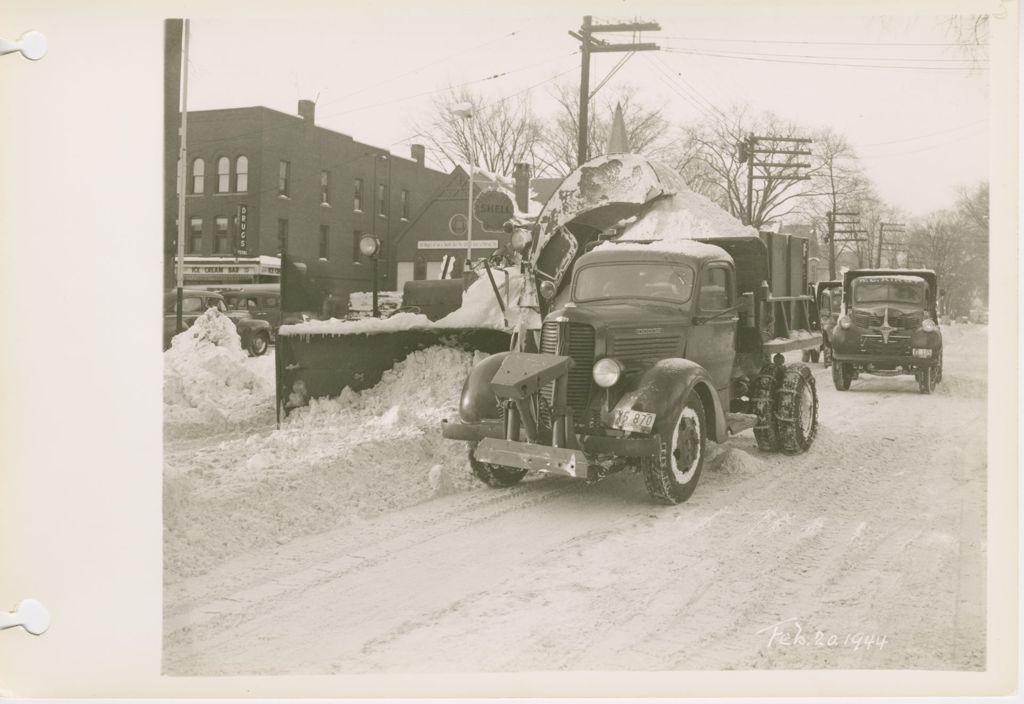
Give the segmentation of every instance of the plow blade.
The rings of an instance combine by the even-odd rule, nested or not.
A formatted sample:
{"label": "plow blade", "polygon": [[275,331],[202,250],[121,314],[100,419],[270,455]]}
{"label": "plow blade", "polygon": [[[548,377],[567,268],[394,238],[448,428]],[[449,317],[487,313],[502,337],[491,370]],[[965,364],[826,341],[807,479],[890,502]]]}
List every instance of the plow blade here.
{"label": "plow blade", "polygon": [[436,346],[443,346],[492,354],[509,350],[511,337],[509,333],[501,330],[474,328],[425,328],[372,333],[333,335],[329,334],[281,335],[277,338],[276,366],[278,409],[287,412],[308,402],[310,398],[338,396],[346,386],[357,392],[371,387],[379,382],[385,372],[416,351]]}

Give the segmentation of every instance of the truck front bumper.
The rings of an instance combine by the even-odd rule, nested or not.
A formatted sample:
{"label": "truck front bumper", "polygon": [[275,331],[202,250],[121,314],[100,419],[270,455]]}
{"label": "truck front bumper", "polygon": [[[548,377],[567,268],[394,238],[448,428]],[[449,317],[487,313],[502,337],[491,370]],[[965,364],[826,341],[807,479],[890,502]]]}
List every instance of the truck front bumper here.
{"label": "truck front bumper", "polygon": [[442,421],[442,434],[446,439],[459,440],[478,443],[473,450],[474,459],[487,463],[585,479],[597,479],[592,460],[599,455],[609,455],[617,457],[635,457],[652,456],[660,451],[660,437],[656,435],[648,437],[612,437],[593,435],[578,435],[579,449],[554,447],[547,445],[506,439],[504,425],[499,422],[487,422],[472,424]]}

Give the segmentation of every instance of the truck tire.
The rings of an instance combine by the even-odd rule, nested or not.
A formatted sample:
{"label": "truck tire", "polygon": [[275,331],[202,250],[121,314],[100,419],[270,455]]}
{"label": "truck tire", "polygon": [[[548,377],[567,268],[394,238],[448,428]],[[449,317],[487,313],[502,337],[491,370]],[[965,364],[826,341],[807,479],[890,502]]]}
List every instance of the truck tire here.
{"label": "truck tire", "polygon": [[267,350],[269,346],[269,335],[265,332],[260,332],[253,335],[249,343],[249,352],[251,356],[257,357],[263,355]]}
{"label": "truck tire", "polygon": [[698,482],[704,462],[707,438],[707,431],[703,404],[694,393],[672,423],[660,428],[661,448],[657,456],[641,458],[641,467],[646,487],[651,497],[659,503],[674,505],[684,502],[692,495]]}
{"label": "truck tire", "polygon": [[792,364],[785,367],[777,395],[776,414],[781,452],[790,455],[801,454],[810,448],[816,435],[818,427],[818,400],[815,381],[811,369],[803,364]]}
{"label": "truck tire", "polygon": [[823,349],[822,358],[822,362],[824,367],[826,368],[830,367],[833,361],[831,347],[827,346]]}
{"label": "truck tire", "polygon": [[779,372],[779,367],[774,364],[766,364],[752,383],[752,400],[754,412],[758,417],[758,422],[753,431],[759,449],[764,452],[776,452],[780,449],[776,412],[776,406]]}
{"label": "truck tire", "polygon": [[942,381],[943,369],[942,351],[940,349],[937,364],[935,368],[935,374],[934,383],[937,385]]}
{"label": "truck tire", "polygon": [[918,370],[915,375],[919,385],[920,394],[930,394],[934,391],[935,385],[935,369],[931,365]]}
{"label": "truck tire", "polygon": [[850,388],[850,384],[853,377],[852,371],[850,363],[842,362],[833,362],[832,369],[832,376],[835,388],[840,391],[846,391]]}
{"label": "truck tire", "polygon": [[471,446],[469,450],[469,460],[472,472],[479,480],[491,487],[502,488],[513,486],[523,479],[528,470],[480,462],[474,458],[473,453],[475,447]]}

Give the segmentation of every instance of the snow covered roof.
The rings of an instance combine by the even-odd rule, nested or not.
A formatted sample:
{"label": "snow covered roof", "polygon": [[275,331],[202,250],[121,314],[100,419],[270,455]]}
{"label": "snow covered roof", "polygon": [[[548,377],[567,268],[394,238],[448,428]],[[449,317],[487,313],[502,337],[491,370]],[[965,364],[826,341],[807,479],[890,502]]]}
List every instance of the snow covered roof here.
{"label": "snow covered roof", "polygon": [[593,251],[620,251],[653,252],[667,254],[679,254],[698,259],[728,256],[726,252],[719,247],[690,239],[677,239],[657,240],[648,242],[638,241],[631,241],[623,239],[607,241],[595,247]]}
{"label": "snow covered roof", "polygon": [[924,279],[919,276],[913,275],[899,275],[886,274],[882,275],[865,275],[854,279],[854,283],[877,283],[881,282],[888,283],[925,283]]}

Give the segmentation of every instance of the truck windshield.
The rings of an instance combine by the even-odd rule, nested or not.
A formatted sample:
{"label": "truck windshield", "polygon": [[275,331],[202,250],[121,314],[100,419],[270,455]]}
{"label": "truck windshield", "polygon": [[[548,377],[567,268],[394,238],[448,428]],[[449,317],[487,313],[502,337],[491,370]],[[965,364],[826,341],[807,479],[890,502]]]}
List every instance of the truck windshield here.
{"label": "truck windshield", "polygon": [[854,288],[853,298],[855,305],[875,303],[890,303],[923,304],[925,297],[925,284],[921,282],[901,282],[885,281],[881,282],[859,281]]}
{"label": "truck windshield", "polygon": [[573,292],[573,300],[580,301],[626,298],[650,298],[682,303],[690,300],[695,274],[690,267],[683,265],[669,265],[654,263],[613,264],[595,265],[581,269],[577,275]]}

